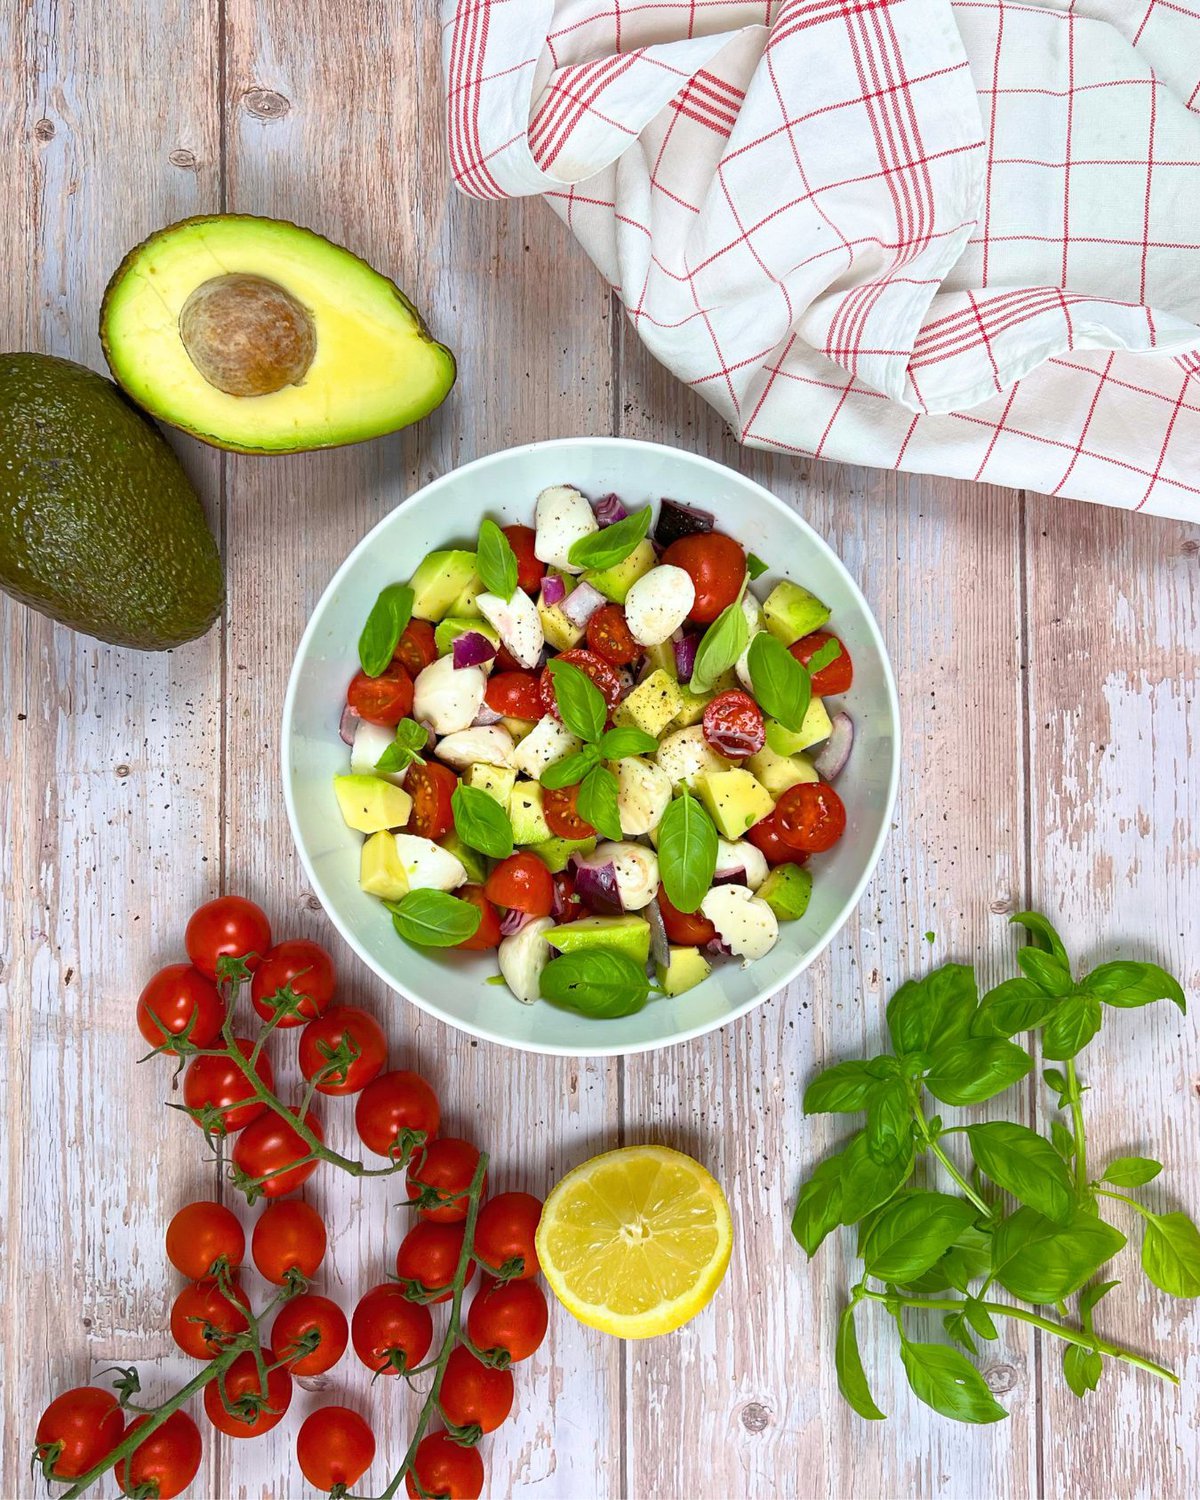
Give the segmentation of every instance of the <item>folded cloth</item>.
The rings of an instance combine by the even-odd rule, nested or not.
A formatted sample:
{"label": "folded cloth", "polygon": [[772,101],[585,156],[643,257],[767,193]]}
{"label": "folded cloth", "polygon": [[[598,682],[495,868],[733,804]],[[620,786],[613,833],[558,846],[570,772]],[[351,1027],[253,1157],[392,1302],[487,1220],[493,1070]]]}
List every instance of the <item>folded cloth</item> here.
{"label": "folded cloth", "polygon": [[650,352],[719,409],[745,444],[791,453],[982,480],[1200,520],[1200,150],[1200,0],[592,0],[443,0],[449,155],[456,183],[475,197],[544,194],[613,287]]}

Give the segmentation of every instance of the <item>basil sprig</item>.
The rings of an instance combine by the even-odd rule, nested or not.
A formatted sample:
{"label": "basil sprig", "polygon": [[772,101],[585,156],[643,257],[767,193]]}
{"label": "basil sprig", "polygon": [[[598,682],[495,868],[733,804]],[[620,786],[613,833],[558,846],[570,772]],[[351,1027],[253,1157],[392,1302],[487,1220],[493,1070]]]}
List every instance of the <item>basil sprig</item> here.
{"label": "basil sprig", "polygon": [[799,732],[811,701],[812,686],[810,673],[774,635],[761,630],[750,643],[748,654],[748,666],[755,697],[763,713],[777,720],[790,730]]}
{"label": "basil sprig", "polygon": [[810,676],[814,676],[837,659],[843,654],[843,649],[837,638],[832,636],[821,645],[808,661],[807,668]]}
{"label": "basil sprig", "polygon": [[629,757],[653,754],[658,748],[658,742],[654,737],[635,727],[619,726],[605,732],[597,744],[584,744],[580,750],[563,757],[545,769],[540,778],[543,786],[552,790],[558,789],[581,782],[603,760],[615,761]]}
{"label": "basil sprig", "polygon": [[577,813],[605,839],[620,840],[622,836],[618,806],[618,782],[613,773],[604,766],[596,765],[585,775],[580,784],[576,807]]}
{"label": "basil sprig", "polygon": [[711,886],[716,867],[718,840],[716,829],[706,810],[686,789],[667,806],[658,830],[658,851],[659,873],[668,899],[680,912],[691,913],[698,909],[703,898]]}
{"label": "basil sprig", "polygon": [[747,572],[750,580],[754,581],[768,571],[768,566],[763,560],[753,553],[748,553],[746,560]]}
{"label": "basil sprig", "polygon": [[391,662],[400,639],[411,618],[414,596],[411,588],[406,585],[390,584],[383,589],[372,607],[359,639],[359,656],[362,669],[368,676],[379,677]]}
{"label": "basil sprig", "polygon": [[605,697],[580,668],[557,657],[548,664],[552,679],[556,703],[562,723],[572,733],[586,742],[596,742],[603,736],[608,711]]}
{"label": "basil sprig", "polygon": [[558,790],[581,782],[599,763],[599,752],[597,746],[585,744],[579,751],[568,754],[544,769],[540,777],[541,785],[548,790]]}
{"label": "basil sprig", "polygon": [[405,718],[396,725],[393,742],[386,747],[375,764],[375,770],[385,773],[394,773],[404,770],[410,763],[425,764],[421,753],[428,745],[428,732],[422,725],[411,719]]}
{"label": "basil sprig", "polygon": [[643,756],[655,754],[659,747],[658,742],[653,736],[638,728],[631,726],[617,726],[605,733],[599,744],[599,750],[602,758],[606,760],[618,760],[633,756]]}
{"label": "basil sprig", "polygon": [[611,525],[576,540],[569,549],[568,560],[574,566],[589,569],[606,569],[617,565],[630,555],[647,535],[652,517],[650,508],[646,507]]}
{"label": "basil sprig", "polygon": [[492,796],[480,788],[460,783],[452,794],[451,803],[456,832],[463,843],[493,859],[503,859],[512,854],[514,846],[513,830],[508,814]]}
{"label": "basil sprig", "polygon": [[698,645],[689,687],[696,694],[706,692],[720,676],[734,666],[745,649],[749,638],[749,623],[741,604],[748,579],[744,579],[737,598],[720,613],[708,628]]}
{"label": "basil sprig", "polygon": [[517,588],[518,576],[518,565],[511,545],[499,526],[488,517],[480,525],[476,555],[476,569],[487,591],[508,602]]}
{"label": "basil sprig", "polygon": [[482,913],[474,904],[441,891],[429,889],[419,889],[408,892],[399,902],[384,902],[392,914],[394,928],[403,939],[418,946],[451,947],[473,936],[480,924]]}
{"label": "basil sprig", "polygon": [[554,1004],[577,1011],[593,1019],[608,1019],[622,1017],[640,1010],[646,1003],[649,993],[649,983],[645,967],[627,954],[613,949],[596,948],[567,953],[551,960],[543,969],[540,978],[541,997]]}
{"label": "basil sprig", "polygon": [[540,780],[545,788],[555,791],[578,783],[580,787],[576,805],[578,814],[604,838],[619,840],[622,836],[618,805],[618,779],[601,761],[654,752],[659,742],[638,728],[621,726],[606,731],[607,701],[585,673],[573,664],[558,659],[549,663],[559,715],[565,727],[585,742],[581,748],[553,763],[542,772]]}

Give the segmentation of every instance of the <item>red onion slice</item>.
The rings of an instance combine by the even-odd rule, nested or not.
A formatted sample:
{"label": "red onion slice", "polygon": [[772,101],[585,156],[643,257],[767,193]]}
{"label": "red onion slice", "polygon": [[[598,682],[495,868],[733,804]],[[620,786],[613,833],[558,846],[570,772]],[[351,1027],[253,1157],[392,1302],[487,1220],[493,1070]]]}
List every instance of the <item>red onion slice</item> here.
{"label": "red onion slice", "polygon": [[627,518],[628,513],[620,499],[615,493],[610,493],[595,501],[593,507],[596,517],[602,528]]}
{"label": "red onion slice", "polygon": [[744,886],[748,884],[745,869],[740,866],[715,873],[712,882],[713,887],[732,884]]}
{"label": "red onion slice", "polygon": [[584,904],[599,915],[622,915],[624,910],[621,901],[614,862],[606,860],[592,864],[585,856],[573,855],[572,861],[576,891]]}
{"label": "red onion slice", "polygon": [[602,594],[590,584],[581,581],[562,603],[562,611],[573,624],[580,628],[585,627],[595,613],[607,602]]}
{"label": "red onion slice", "polygon": [[706,944],[706,951],[714,955],[728,957],[732,956],[732,950],[720,937],[715,937]]}
{"label": "red onion slice", "polygon": [[467,631],[455,639],[452,646],[453,665],[455,670],[482,665],[497,656],[497,647],[479,631]]}
{"label": "red onion slice", "polygon": [[504,717],[488,705],[485,700],[480,706],[471,727],[484,727],[498,723]]}
{"label": "red onion slice", "polygon": [[646,918],[650,929],[650,954],[655,963],[668,967],[670,963],[669,941],[658,900],[654,897],[643,910],[643,914]]}
{"label": "red onion slice", "polygon": [[839,712],[833,716],[831,732],[825,744],[813,761],[814,768],[825,781],[832,782],[842,771],[850,755],[854,737],[854,727],[851,718],[844,712]]}
{"label": "red onion slice", "polygon": [[683,536],[712,532],[715,524],[715,518],[712,512],[683,504],[664,497],[661,503],[659,515],[653,538],[664,548]]}
{"label": "red onion slice", "polygon": [[339,728],[339,735],[343,742],[349,746],[353,747],[356,727],[360,719],[359,715],[347,704],[342,713]]}
{"label": "red onion slice", "polygon": [[547,574],[543,577],[541,593],[542,601],[547,607],[553,607],[562,603],[566,596],[566,586],[564,581],[561,577],[551,574]]}
{"label": "red onion slice", "polygon": [[506,909],[500,920],[500,931],[503,936],[509,936],[518,932],[532,919],[531,914],[514,907]]}
{"label": "red onion slice", "polygon": [[680,682],[689,682],[692,676],[699,644],[701,637],[696,633],[685,633],[673,641],[677,673],[677,677]]}

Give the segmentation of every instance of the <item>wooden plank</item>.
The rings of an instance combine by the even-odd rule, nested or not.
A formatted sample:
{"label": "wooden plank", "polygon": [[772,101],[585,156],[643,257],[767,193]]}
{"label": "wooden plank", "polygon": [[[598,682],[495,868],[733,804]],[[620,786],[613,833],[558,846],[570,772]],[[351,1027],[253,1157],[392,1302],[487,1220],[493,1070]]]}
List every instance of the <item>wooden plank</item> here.
{"label": "wooden plank", "polygon": [[[182,923],[199,890],[219,806],[211,751],[219,735],[219,631],[170,655],[142,655],[89,642],[16,605],[4,603],[0,628],[3,656],[0,780],[6,1140],[4,1154],[5,1302],[3,1494],[28,1493],[31,1427],[50,1396],[119,1359],[142,1358],[149,1393],[182,1373],[164,1325],[173,1290],[161,1250],[164,1216],[203,1181],[197,1148],[163,1129],[162,1068],[138,1069],[132,1005],[145,978],[180,949]],[[153,227],[208,205],[216,184],[215,4],[144,6],[137,25],[115,25],[112,7],[89,0],[38,0],[0,15],[0,52],[8,65],[0,110],[6,147],[0,167],[5,212],[0,233],[0,266],[8,292],[0,312],[0,347],[38,349],[104,368],[94,327],[106,277],[127,249]],[[191,455],[188,464],[206,494],[215,496],[213,461]]]}

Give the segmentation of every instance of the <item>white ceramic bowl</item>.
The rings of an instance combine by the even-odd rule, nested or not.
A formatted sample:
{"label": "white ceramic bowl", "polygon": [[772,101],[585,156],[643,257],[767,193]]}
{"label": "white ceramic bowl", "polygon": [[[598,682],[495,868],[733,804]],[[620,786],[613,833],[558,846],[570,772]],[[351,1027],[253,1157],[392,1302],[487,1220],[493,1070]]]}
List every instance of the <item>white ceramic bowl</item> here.
{"label": "white ceramic bowl", "polygon": [[[792,980],[831,942],[860,897],[882,851],[896,793],[899,760],[898,715],[894,681],[879,630],[858,588],[834,553],[797,514],[756,483],[703,457],[655,444],[610,438],[577,438],[512,448],[463,466],[405,499],[354,548],[323,593],[299,645],[286,694],[282,728],[282,763],[288,815],[303,864],[329,917],[358,955],[397,992],[432,1014],[478,1037],[537,1052],[567,1055],[632,1054],[688,1039],[736,1018]],[[560,481],[573,483],[592,499],[613,490],[634,507],[667,496],[715,511],[719,526],[772,566],[756,588],[760,596],[782,575],[802,583],[831,605],[833,626],[852,654],[855,680],[846,704],[857,728],[853,754],[837,785],[848,809],[848,831],[832,852],[813,861],[814,893],[803,919],[781,925],[780,941],[768,956],[746,968],[722,962],[704,983],[678,998],[653,997],[638,1015],[598,1022],[544,1003],[522,1005],[503,988],[484,981],[497,972],[494,955],[411,948],[395,934],[388,911],[358,888],[361,836],[345,827],[335,803],[331,778],[347,769],[348,752],[337,731],[346,687],[357,666],[357,641],[366,613],[383,585],[407,579],[428,551],[456,544],[471,546],[483,516],[530,524],[538,491]]]}

